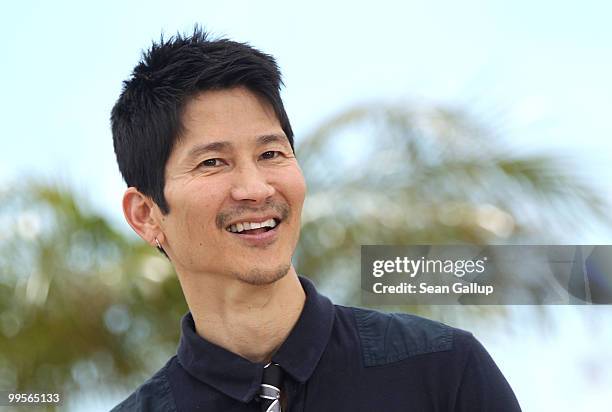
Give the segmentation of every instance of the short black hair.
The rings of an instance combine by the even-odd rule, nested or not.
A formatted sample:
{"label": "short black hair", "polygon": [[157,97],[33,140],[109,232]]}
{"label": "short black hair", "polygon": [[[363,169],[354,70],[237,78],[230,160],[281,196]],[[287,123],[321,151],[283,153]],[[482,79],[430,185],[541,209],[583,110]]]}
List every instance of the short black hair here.
{"label": "short black hair", "polygon": [[165,215],[170,209],[163,192],[165,183],[164,172],[166,163],[175,144],[183,131],[182,116],[186,104],[199,93],[210,90],[219,90],[242,86],[264,99],[271,105],[293,150],[293,133],[280,96],[280,89],[283,85],[279,68],[274,58],[246,44],[224,39],[211,39],[209,34],[196,25],[191,36],[178,34],[164,41],[163,34],[158,43],[153,42],[151,48],[144,52],[141,60],[134,69],[129,79],[123,82],[123,91],[112,109],[111,120],[114,148],[120,171],[128,187],[134,187],[154,201]]}

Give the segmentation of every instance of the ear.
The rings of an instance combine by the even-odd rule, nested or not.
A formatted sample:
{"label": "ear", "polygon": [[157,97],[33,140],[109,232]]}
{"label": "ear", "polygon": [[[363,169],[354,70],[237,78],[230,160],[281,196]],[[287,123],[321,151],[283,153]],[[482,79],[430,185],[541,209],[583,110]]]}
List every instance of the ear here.
{"label": "ear", "polygon": [[125,218],[134,231],[144,240],[152,246],[156,246],[155,239],[157,238],[160,243],[165,240],[163,232],[158,220],[155,215],[160,213],[154,213],[158,207],[151,199],[143,194],[133,187],[129,187],[124,194],[122,205]]}

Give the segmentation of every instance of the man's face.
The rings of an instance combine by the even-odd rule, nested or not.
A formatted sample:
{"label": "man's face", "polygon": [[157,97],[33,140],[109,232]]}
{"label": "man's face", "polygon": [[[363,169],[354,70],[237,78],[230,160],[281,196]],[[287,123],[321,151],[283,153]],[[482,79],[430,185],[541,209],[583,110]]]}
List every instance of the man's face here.
{"label": "man's face", "polygon": [[160,219],[165,238],[164,245],[178,272],[198,275],[229,276],[253,284],[267,284],[287,274],[299,236],[301,212],[305,194],[305,181],[288,141],[272,108],[244,87],[202,93],[188,103],[182,119],[185,131],[175,146],[167,163],[165,172],[166,182],[164,192],[171,211]]}

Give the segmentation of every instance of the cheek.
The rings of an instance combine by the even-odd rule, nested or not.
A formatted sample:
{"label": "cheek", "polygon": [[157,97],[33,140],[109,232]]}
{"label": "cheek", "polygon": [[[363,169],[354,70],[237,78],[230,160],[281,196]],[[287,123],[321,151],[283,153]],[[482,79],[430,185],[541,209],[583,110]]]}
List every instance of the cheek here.
{"label": "cheek", "polygon": [[306,185],[304,177],[299,168],[295,169],[285,175],[283,181],[284,191],[291,207],[297,212],[298,216],[295,217],[299,219],[299,213],[302,209],[306,192]]}
{"label": "cheek", "polygon": [[[197,245],[204,244],[217,230],[215,222],[220,202],[216,191],[208,190],[194,190],[192,191],[175,204],[173,212],[175,212],[173,223],[175,230],[175,236],[183,241],[192,244],[197,241]],[[196,196],[197,193],[202,193]]]}

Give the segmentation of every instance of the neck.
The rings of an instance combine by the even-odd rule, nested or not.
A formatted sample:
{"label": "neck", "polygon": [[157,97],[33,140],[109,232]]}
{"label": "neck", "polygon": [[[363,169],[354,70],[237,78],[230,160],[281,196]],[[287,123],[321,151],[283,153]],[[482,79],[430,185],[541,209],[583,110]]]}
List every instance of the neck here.
{"label": "neck", "polygon": [[305,300],[305,294],[292,265],[287,274],[279,280],[267,285],[251,285],[237,279],[219,275],[195,275],[179,276],[186,299],[195,323],[196,331],[200,336],[211,342],[253,362],[268,362],[287,337],[300,316]]}

